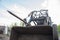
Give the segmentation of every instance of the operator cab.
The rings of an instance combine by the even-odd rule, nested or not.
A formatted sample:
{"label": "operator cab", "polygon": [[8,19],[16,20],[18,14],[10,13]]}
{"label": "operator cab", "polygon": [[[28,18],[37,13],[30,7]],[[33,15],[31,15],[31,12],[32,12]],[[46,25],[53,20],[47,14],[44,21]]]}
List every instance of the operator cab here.
{"label": "operator cab", "polygon": [[48,15],[48,10],[42,10],[38,11],[33,11],[29,14],[28,18],[30,19],[25,21],[29,21],[27,22],[30,23],[32,22],[36,25],[46,25],[50,24],[49,21],[49,19],[51,23],[50,17]]}

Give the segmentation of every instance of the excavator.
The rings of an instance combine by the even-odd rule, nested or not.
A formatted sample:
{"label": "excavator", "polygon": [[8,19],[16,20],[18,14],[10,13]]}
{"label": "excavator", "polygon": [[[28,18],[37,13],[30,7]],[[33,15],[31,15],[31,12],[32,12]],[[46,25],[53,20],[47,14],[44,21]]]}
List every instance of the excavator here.
{"label": "excavator", "polygon": [[[44,9],[42,9],[38,11],[35,10],[30,13],[27,18],[23,19],[22,19],[16,15],[12,12],[8,10],[6,11],[18,19],[24,22],[25,23],[25,27],[17,26],[12,27],[10,36],[10,40],[58,40],[58,34],[57,29],[57,25],[52,23],[51,17],[48,15],[48,10]],[[22,14],[22,16],[23,16],[23,15]],[[33,24],[33,25],[32,26],[32,24]]]}

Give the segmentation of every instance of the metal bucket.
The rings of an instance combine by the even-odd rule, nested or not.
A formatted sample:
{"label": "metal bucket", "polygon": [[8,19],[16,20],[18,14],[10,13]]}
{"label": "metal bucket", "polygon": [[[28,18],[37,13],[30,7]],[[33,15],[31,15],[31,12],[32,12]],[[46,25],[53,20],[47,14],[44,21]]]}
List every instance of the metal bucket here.
{"label": "metal bucket", "polygon": [[53,40],[53,34],[52,27],[48,26],[38,26],[26,27],[20,27],[16,26],[18,27],[13,27],[11,31],[11,33],[10,40]]}

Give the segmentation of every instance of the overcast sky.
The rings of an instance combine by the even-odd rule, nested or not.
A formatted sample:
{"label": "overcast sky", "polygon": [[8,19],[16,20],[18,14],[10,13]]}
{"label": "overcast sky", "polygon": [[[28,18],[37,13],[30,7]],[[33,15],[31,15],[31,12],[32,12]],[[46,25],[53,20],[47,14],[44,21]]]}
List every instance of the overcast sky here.
{"label": "overcast sky", "polygon": [[51,16],[52,20],[55,24],[60,24],[60,18],[59,20],[60,16],[59,13],[60,15],[60,11],[58,10],[60,10],[59,6],[60,8],[59,0],[0,0],[0,25],[10,25],[11,23],[18,22],[19,24],[20,21],[8,13],[6,10],[10,10],[11,11],[23,19],[24,18],[26,18],[29,13],[34,10],[47,9],[49,10],[49,16]]}
{"label": "overcast sky", "polygon": [[60,24],[60,0],[49,0],[48,2],[48,6],[49,14],[51,17],[53,22],[57,24]]}

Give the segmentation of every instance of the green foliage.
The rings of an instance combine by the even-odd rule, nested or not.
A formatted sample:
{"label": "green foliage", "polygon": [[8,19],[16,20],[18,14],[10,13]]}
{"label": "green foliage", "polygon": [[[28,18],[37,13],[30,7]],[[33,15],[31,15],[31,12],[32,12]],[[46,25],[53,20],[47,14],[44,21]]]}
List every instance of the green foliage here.
{"label": "green foliage", "polygon": [[17,22],[11,24],[10,27],[16,27],[17,26],[24,27],[24,22],[20,21],[19,25]]}
{"label": "green foliage", "polygon": [[21,21],[20,24],[20,26],[24,27],[24,22]]}
{"label": "green foliage", "polygon": [[10,25],[10,27],[17,26],[17,22],[13,23]]}
{"label": "green foliage", "polygon": [[60,25],[58,25],[57,30],[58,28],[58,32],[60,32]]}

